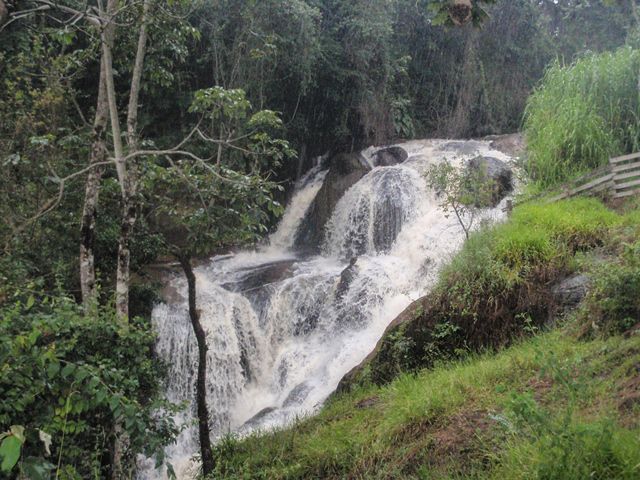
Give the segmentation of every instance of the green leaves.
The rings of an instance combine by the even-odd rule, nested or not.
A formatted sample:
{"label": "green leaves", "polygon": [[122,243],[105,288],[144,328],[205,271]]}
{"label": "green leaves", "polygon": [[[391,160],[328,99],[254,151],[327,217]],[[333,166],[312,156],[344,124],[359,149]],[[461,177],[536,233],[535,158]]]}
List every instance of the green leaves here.
{"label": "green leaves", "polygon": [[273,128],[278,128],[282,127],[283,123],[278,113],[274,111],[270,110],[262,110],[252,115],[248,122],[248,127],[253,128],[264,128],[268,127]]}
{"label": "green leaves", "polygon": [[207,89],[199,90],[195,93],[193,101],[189,111],[193,113],[201,113],[211,120],[232,121],[236,121],[245,119],[248,111],[251,107],[251,103],[247,100],[245,91],[241,89],[232,89],[228,90],[220,86],[216,86]]}
{"label": "green leaves", "polygon": [[433,25],[460,26],[472,22],[474,26],[478,27],[489,18],[488,12],[484,9],[483,4],[493,4],[496,0],[434,0],[428,4],[428,10],[434,15],[431,20]]}
{"label": "green leaves", "polygon": [[[104,434],[111,430],[114,418],[120,418],[132,441],[132,451],[152,455],[171,439],[176,429],[169,415],[176,408],[158,399],[161,371],[150,355],[154,337],[147,327],[134,319],[128,332],[119,332],[114,314],[108,309],[98,309],[93,316],[87,316],[75,303],[62,298],[52,299],[41,294],[35,296],[40,300],[27,309],[29,296],[13,305],[0,307],[0,399],[0,425],[23,425],[0,436],[0,459],[3,469],[15,469],[18,461],[21,474],[31,479],[48,479],[53,466],[45,459],[61,457],[61,469],[73,469],[72,478],[89,478],[106,476],[98,456],[105,447]],[[59,439],[65,437],[64,449],[60,451]]]}
{"label": "green leaves", "polygon": [[24,427],[20,425],[12,425],[9,432],[6,432],[0,435],[0,458],[2,461],[0,465],[0,471],[5,472],[10,472],[17,462],[20,456],[22,446],[25,440],[24,433]]}

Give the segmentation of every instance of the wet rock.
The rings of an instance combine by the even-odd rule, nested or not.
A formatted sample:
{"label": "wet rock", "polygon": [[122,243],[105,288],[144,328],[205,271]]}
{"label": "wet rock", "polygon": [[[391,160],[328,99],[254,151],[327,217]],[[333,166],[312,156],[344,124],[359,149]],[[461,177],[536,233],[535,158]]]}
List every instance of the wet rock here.
{"label": "wet rock", "polygon": [[492,192],[489,206],[495,207],[507,194],[513,190],[513,175],[511,170],[506,163],[493,157],[477,156],[469,161],[467,167],[472,172],[480,172],[480,177],[488,182],[492,182]]}
{"label": "wet rock", "polygon": [[311,388],[305,383],[301,383],[292,389],[283,403],[283,408],[301,404],[306,398],[311,390]]}
{"label": "wet rock", "polygon": [[482,142],[475,140],[454,140],[446,143],[441,149],[445,151],[452,151],[456,152],[461,155],[471,155],[479,151],[483,144]]}
{"label": "wet rock", "polygon": [[344,269],[341,273],[339,282],[336,291],[336,299],[341,300],[344,295],[347,291],[353,280],[357,275],[357,268],[356,264],[357,260],[357,257],[353,257],[350,261],[349,266]]}
{"label": "wet rock", "polygon": [[295,239],[294,246],[297,251],[305,253],[318,253],[324,237],[324,229],[337,203],[347,190],[361,179],[364,175],[370,171],[370,167],[362,156],[358,153],[338,154],[329,161],[329,171],[321,188],[306,214]]}
{"label": "wet rock", "polygon": [[242,425],[241,429],[252,428],[258,425],[264,417],[275,410],[276,410],[276,407],[266,407],[252,417],[248,420]]}
{"label": "wet rock", "polygon": [[373,238],[376,251],[383,252],[389,251],[401,230],[407,214],[403,209],[402,192],[404,192],[402,175],[391,175],[387,174],[382,177],[380,183],[382,192],[385,193],[380,200],[376,204],[375,216],[373,220]]}
{"label": "wet rock", "polygon": [[402,148],[398,146],[391,146],[378,150],[373,156],[373,162],[374,166],[391,166],[399,164],[404,162],[408,157],[408,153]]}
{"label": "wet rock", "polygon": [[523,134],[519,133],[514,134],[498,135],[493,135],[485,137],[483,140],[490,141],[490,147],[495,150],[502,152],[511,157],[519,157],[524,154],[526,147],[526,143]]}
{"label": "wet rock", "polygon": [[578,274],[569,277],[556,284],[551,290],[554,301],[558,308],[562,311],[568,311],[578,306],[588,293],[590,284],[590,279],[586,276],[582,274]]}
{"label": "wet rock", "polygon": [[279,261],[268,263],[248,268],[241,272],[240,278],[236,281],[222,284],[222,287],[233,292],[240,292],[245,293],[272,283],[280,281],[290,277],[293,273],[291,268],[297,259],[287,259]]}

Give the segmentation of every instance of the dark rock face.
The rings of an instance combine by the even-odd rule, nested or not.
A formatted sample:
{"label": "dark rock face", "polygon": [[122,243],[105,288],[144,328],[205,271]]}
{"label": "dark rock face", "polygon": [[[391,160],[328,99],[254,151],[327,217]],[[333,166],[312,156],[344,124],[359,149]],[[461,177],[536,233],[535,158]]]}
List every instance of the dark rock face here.
{"label": "dark rock face", "polygon": [[247,292],[264,286],[268,284],[283,280],[291,276],[292,272],[291,267],[295,263],[295,259],[283,260],[252,267],[245,269],[245,274],[237,281],[223,284],[222,287],[230,291],[237,292]]}
{"label": "dark rock face", "polygon": [[352,282],[357,275],[357,268],[356,264],[357,260],[357,256],[351,259],[349,266],[344,269],[341,273],[339,282],[336,291],[336,298],[341,299],[349,288]]}
{"label": "dark rock face", "polygon": [[407,179],[404,178],[402,172],[394,169],[381,177],[380,184],[384,193],[382,199],[376,204],[376,208],[373,226],[374,228],[374,243],[376,251],[388,251],[395,241],[406,219],[408,212],[403,211],[403,184],[408,184]]}
{"label": "dark rock face", "polygon": [[590,285],[590,279],[586,276],[582,274],[578,274],[569,277],[563,280],[554,286],[551,291],[556,304],[561,311],[568,311],[578,306],[588,293]]}
{"label": "dark rock face", "polygon": [[303,382],[294,387],[288,395],[283,403],[282,407],[289,407],[289,406],[302,403],[306,398],[308,394],[311,390],[310,386]]}
{"label": "dark rock face", "polygon": [[402,148],[398,146],[390,146],[377,151],[373,156],[373,160],[374,166],[391,166],[399,164],[404,162],[408,157],[408,153]]}
{"label": "dark rock face", "polygon": [[308,253],[317,253],[324,238],[324,228],[338,202],[347,190],[361,179],[370,169],[365,160],[359,153],[351,154],[338,154],[329,161],[329,171],[321,188],[309,209],[296,236],[294,244],[296,250]]}
{"label": "dark rock face", "polygon": [[495,207],[507,194],[513,190],[513,175],[511,170],[506,163],[498,159],[491,157],[478,156],[470,160],[467,168],[472,172],[480,172],[480,177],[493,183],[492,189],[492,193],[490,201],[490,206]]}
{"label": "dark rock face", "polygon": [[262,410],[252,417],[247,421],[243,424],[242,429],[247,428],[252,428],[258,425],[261,420],[267,415],[277,409],[274,407],[267,407]]}

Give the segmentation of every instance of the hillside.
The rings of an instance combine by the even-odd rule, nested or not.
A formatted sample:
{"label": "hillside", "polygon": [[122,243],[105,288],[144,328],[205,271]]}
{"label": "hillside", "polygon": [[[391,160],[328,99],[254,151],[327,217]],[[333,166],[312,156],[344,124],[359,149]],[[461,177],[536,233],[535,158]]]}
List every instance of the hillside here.
{"label": "hillside", "polygon": [[[415,305],[402,315],[406,320],[388,331],[376,354],[314,417],[304,419],[289,428],[239,440],[229,437],[216,447],[217,469],[215,478],[367,478],[494,478],[631,479],[640,476],[640,339],[637,328],[638,299],[624,297],[629,291],[632,296],[640,277],[637,205],[618,206],[618,213],[607,208],[598,200],[579,199],[552,205],[526,205],[517,209],[509,222],[478,234],[451,263],[456,270],[479,244],[487,245],[494,255],[473,263],[477,271],[492,269],[505,258],[521,258],[518,268],[521,278],[504,290],[500,301],[509,302],[509,293],[550,289],[559,279],[581,272],[589,277],[589,292],[579,307],[563,311],[558,304],[553,316],[525,319],[512,314],[502,314],[520,326],[511,325],[507,337],[504,323],[485,323],[487,345],[459,342],[470,325],[459,315],[449,315],[450,333],[442,332],[439,348],[426,355],[424,340],[410,333],[431,314]],[[444,268],[437,289],[428,300],[458,295],[451,269]],[[536,256],[533,246],[544,244],[544,235],[549,235],[556,250],[548,256]],[[542,237],[518,237],[517,229],[525,223]],[[481,306],[487,291],[478,289],[468,305]],[[537,300],[552,305],[552,297],[536,296]],[[551,264],[556,268],[540,276],[540,269]],[[506,243],[512,248],[509,256],[500,251]],[[483,315],[487,314],[477,309],[471,316]]]}

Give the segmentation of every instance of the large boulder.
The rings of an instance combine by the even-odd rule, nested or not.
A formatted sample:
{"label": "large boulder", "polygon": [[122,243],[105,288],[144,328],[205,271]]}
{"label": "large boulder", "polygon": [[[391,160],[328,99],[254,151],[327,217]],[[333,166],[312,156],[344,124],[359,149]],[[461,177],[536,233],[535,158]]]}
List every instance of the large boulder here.
{"label": "large boulder", "polygon": [[491,194],[489,200],[489,206],[495,207],[505,196],[513,190],[513,174],[511,168],[504,162],[494,157],[478,156],[469,161],[467,167],[470,172],[479,173],[479,177],[486,182],[491,182]]}
{"label": "large boulder", "polygon": [[223,283],[222,287],[230,291],[237,292],[246,292],[254,290],[269,284],[281,281],[291,276],[292,272],[292,267],[296,260],[292,258],[267,263],[246,268],[240,271],[237,279],[232,282]]}
{"label": "large boulder", "polygon": [[523,156],[526,150],[526,144],[524,136],[522,133],[513,133],[515,134],[495,135],[491,135],[482,139],[490,142],[490,147],[507,155],[514,158]]}
{"label": "large boulder", "polygon": [[590,278],[583,274],[577,274],[566,278],[553,286],[551,290],[552,296],[555,304],[560,313],[565,313],[574,309],[579,305],[586,296],[589,290],[590,284]]}
{"label": "large boulder", "polygon": [[317,253],[324,239],[325,226],[330,218],[338,202],[347,190],[369,172],[371,168],[363,157],[358,152],[349,154],[338,154],[329,161],[329,171],[322,186],[308,210],[297,234],[294,244],[296,250],[308,253]]}
{"label": "large boulder", "polygon": [[408,153],[402,148],[398,146],[389,146],[381,149],[375,152],[372,157],[374,166],[391,166],[399,164],[404,162],[408,157]]}

